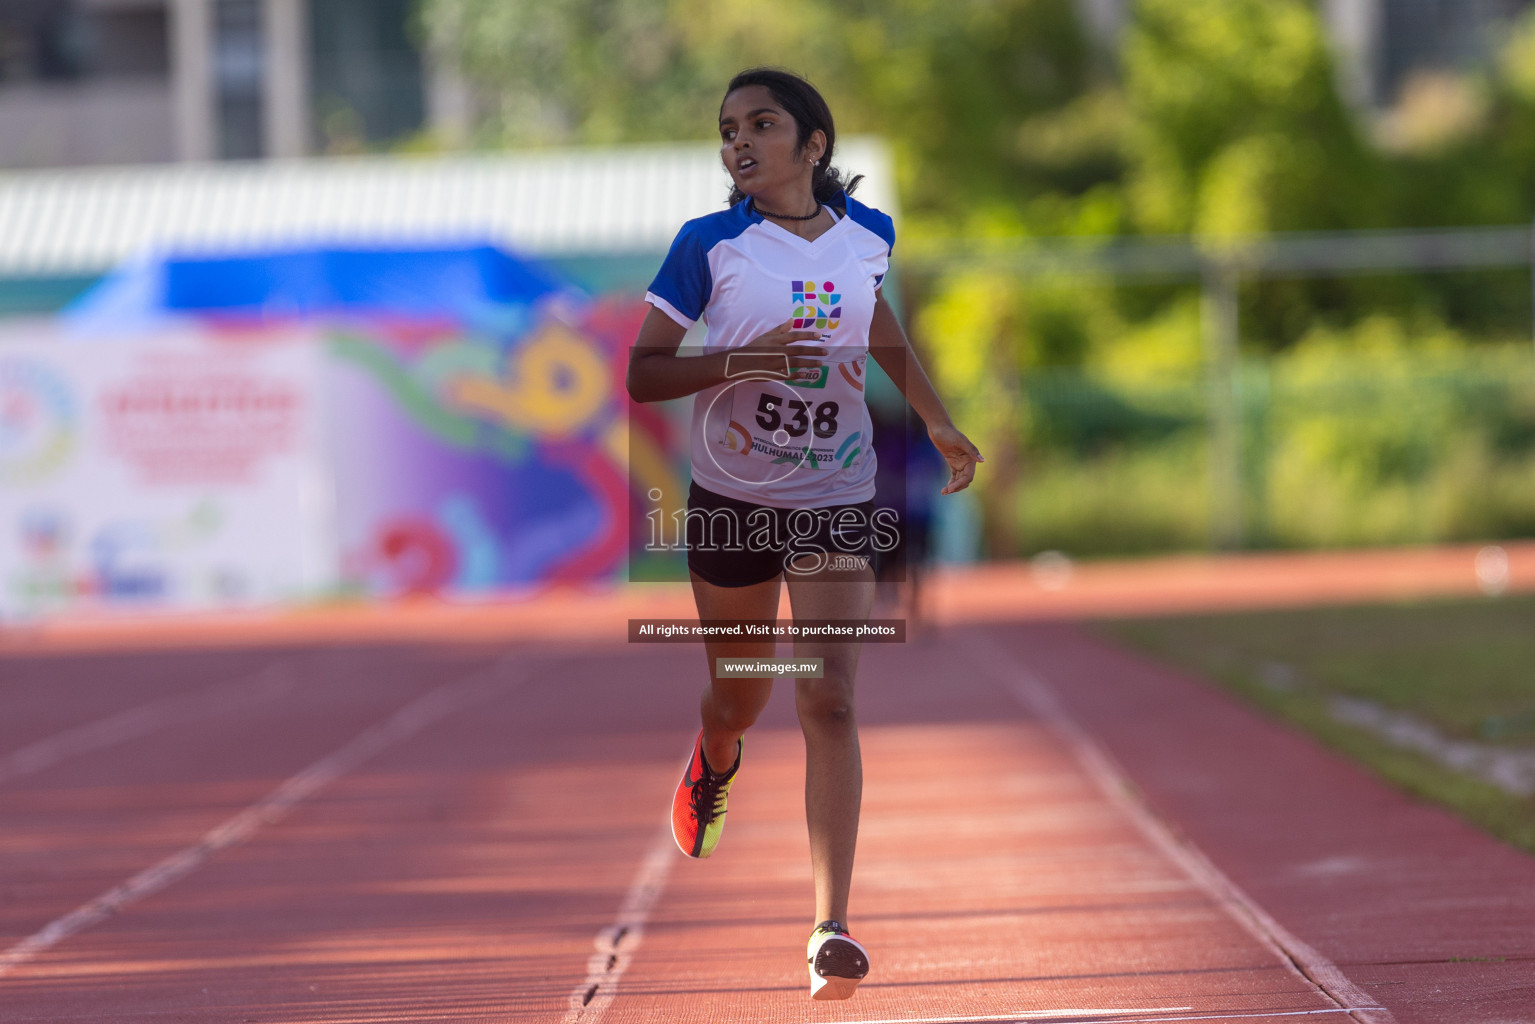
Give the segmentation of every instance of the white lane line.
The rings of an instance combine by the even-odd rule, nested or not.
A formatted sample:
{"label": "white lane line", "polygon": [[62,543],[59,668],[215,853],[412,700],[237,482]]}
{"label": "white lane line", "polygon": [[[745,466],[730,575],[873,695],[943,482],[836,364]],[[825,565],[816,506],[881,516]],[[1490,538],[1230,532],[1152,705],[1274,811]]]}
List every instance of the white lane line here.
{"label": "white lane line", "polygon": [[680,856],[668,822],[647,853],[630,886],[613,924],[599,931],[595,940],[596,951],[589,960],[587,978],[572,991],[563,1024],[591,1024],[600,1019],[615,997],[619,981],[640,944],[648,915],[661,894],[673,865]]}
{"label": "white lane line", "polygon": [[[1033,1011],[1022,1013],[976,1016],[917,1018],[895,1018],[848,1022],[848,1024],[1013,1024],[1026,1021],[1039,1022],[1068,1021],[1072,1024],[1161,1024],[1167,1022],[1218,1020],[1260,1020],[1343,1014],[1378,1010],[1383,1008],[1373,1006],[1291,1011],[1229,1012],[1210,1014],[1148,1017],[1144,1016],[1127,1017],[1119,1015],[1162,1011],[1152,1010]],[[1083,1013],[1112,1014],[1116,1016],[1085,1020],[1075,1016]]]}
{"label": "white lane line", "polygon": [[[1134,795],[1126,772],[1068,715],[1047,684],[1012,652],[982,633],[971,633],[960,649],[978,667],[1000,680],[1016,699],[1064,740],[1093,781],[1149,839],[1265,947],[1339,1009],[1333,1012],[1352,1013],[1361,1024],[1396,1024],[1394,1016],[1373,997],[1349,980],[1333,962],[1286,930],[1222,872],[1195,846],[1179,838]],[[1011,672],[1001,672],[1001,665],[1010,665]]]}
{"label": "white lane line", "polygon": [[405,739],[450,714],[478,702],[509,692],[531,673],[521,672],[508,681],[505,677],[518,659],[515,655],[452,683],[444,684],[412,700],[388,718],[361,733],[345,745],[287,779],[269,795],[205,833],[199,842],[171,855],[69,913],[58,918],[0,954],[0,977],[52,946],[187,876],[218,852],[246,840],[260,828],[279,821],[292,807],[391,745]]}
{"label": "white lane line", "polygon": [[277,663],[251,674],[186,693],[164,697],[47,737],[0,757],[0,784],[50,767],[70,757],[107,748],[196,718],[228,712],[281,695],[293,687],[296,677],[288,664]]}

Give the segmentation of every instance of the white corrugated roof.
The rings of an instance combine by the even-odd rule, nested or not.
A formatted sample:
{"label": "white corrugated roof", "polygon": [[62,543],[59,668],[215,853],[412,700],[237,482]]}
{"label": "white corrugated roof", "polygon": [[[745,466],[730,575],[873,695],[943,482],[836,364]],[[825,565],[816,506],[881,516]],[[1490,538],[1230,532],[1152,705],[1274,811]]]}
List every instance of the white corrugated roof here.
{"label": "white corrugated roof", "polygon": [[[281,162],[189,164],[0,173],[0,276],[97,273],[146,252],[220,250],[258,245],[429,242],[485,238],[523,251],[550,255],[664,250],[683,221],[722,208],[728,185],[714,142],[499,154],[333,158]],[[868,175],[858,194],[861,201],[896,215],[893,167],[886,147],[876,139],[852,138],[838,142],[836,163],[848,171]]]}

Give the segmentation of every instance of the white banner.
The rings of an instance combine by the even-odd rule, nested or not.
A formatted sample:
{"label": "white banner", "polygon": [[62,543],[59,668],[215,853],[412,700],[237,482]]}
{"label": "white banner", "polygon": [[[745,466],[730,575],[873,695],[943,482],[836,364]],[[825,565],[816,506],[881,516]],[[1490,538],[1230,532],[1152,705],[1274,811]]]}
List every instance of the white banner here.
{"label": "white banner", "polygon": [[315,596],[336,580],[330,483],[326,470],[319,391],[321,356],[316,340],[306,332],[186,332],[96,341],[60,337],[45,325],[0,331],[0,615],[9,618],[76,609],[130,606],[184,609],[283,602]]}

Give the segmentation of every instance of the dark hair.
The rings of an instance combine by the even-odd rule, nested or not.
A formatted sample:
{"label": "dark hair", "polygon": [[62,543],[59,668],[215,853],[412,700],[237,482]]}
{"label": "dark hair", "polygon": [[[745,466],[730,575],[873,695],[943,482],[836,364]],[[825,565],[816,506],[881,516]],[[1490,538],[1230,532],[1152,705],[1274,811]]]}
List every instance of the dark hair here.
{"label": "dark hair", "polygon": [[[852,193],[864,177],[860,174],[844,182],[841,171],[831,166],[835,140],[835,130],[831,112],[823,97],[807,80],[789,71],[768,67],[758,67],[741,71],[732,78],[725,92],[725,97],[743,87],[762,86],[769,90],[774,99],[797,124],[797,147],[802,150],[815,130],[820,129],[826,138],[826,148],[813,169],[812,186],[814,198],[821,203],[829,203],[843,192]],[[746,199],[745,194],[733,183],[728,202],[732,206]]]}

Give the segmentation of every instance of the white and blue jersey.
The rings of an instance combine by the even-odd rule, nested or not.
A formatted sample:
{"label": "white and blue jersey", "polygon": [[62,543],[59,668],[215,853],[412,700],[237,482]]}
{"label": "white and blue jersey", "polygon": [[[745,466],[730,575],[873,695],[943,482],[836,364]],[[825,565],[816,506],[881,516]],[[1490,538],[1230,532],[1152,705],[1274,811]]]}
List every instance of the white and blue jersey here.
{"label": "white and blue jersey", "polygon": [[815,240],[803,239],[752,210],[749,198],[731,208],[687,222],[679,232],[645,299],[685,328],[702,319],[707,325],[706,353],[737,349],[791,319],[791,328],[819,330],[829,354],[813,379],[789,381],[727,381],[695,395],[690,442],[693,481],[706,489],[740,500],[783,508],[813,508],[867,501],[874,496],[876,467],[864,390],[870,327],[880,285],[888,269],[894,234],[891,218],[844,195],[836,203],[846,214]]}

